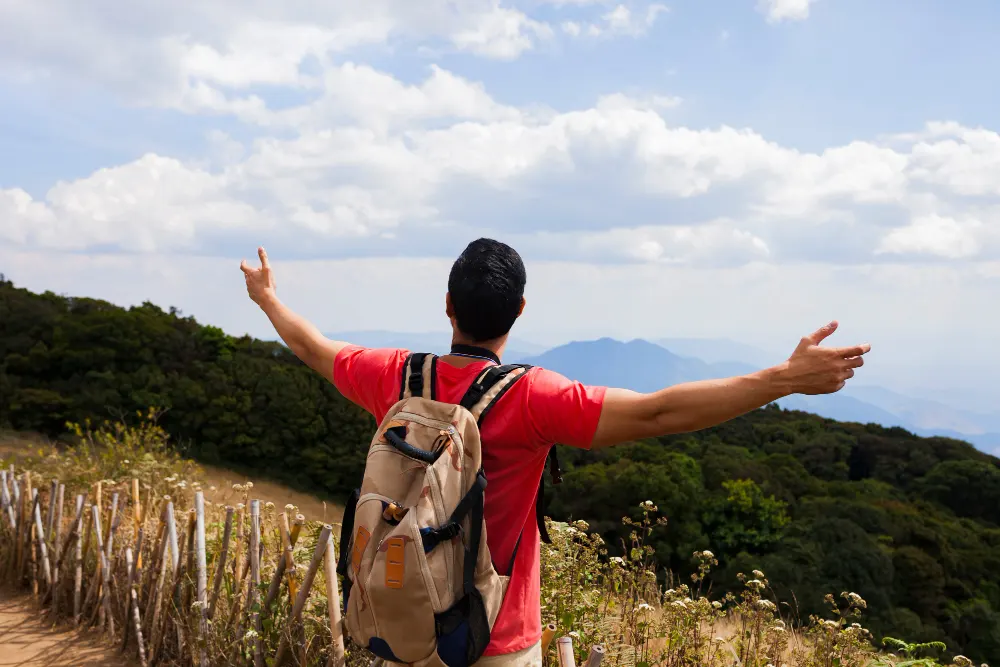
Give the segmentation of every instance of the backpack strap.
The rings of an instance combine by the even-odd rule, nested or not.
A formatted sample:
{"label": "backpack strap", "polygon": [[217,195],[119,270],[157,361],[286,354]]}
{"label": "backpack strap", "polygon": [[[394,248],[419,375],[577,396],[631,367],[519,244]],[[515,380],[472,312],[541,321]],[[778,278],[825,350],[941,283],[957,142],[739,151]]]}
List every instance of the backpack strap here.
{"label": "backpack strap", "polygon": [[425,353],[411,353],[403,364],[399,400],[416,396],[432,400],[436,399],[437,359],[436,355]]}
{"label": "backpack strap", "polygon": [[[544,502],[545,474],[543,470],[536,499],[536,521],[538,526],[541,539],[544,543],[551,544],[551,538],[546,528],[544,517]],[[549,471],[554,486],[562,483],[562,474],[558,458],[557,445],[553,445],[550,449],[547,458],[549,465]]]}
{"label": "backpack strap", "polygon": [[498,400],[513,386],[516,381],[525,375],[532,366],[521,364],[509,364],[498,366],[492,366],[484,370],[478,375],[461,400],[460,405],[470,411],[479,424],[492,409]]}

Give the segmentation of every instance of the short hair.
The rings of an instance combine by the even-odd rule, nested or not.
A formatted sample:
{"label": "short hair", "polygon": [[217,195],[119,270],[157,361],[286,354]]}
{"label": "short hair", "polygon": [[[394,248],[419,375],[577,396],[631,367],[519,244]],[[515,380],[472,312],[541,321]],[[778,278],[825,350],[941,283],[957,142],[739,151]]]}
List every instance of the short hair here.
{"label": "short hair", "polygon": [[475,342],[492,340],[508,333],[518,316],[526,282],[526,269],[519,254],[509,246],[493,239],[481,238],[470,243],[453,264],[449,275],[448,288],[458,329]]}

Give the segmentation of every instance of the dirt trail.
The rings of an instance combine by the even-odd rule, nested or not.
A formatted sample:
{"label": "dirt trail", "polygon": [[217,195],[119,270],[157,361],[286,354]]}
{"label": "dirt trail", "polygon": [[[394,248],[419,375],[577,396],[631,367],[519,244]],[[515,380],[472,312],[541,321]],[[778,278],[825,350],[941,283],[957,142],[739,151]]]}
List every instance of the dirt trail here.
{"label": "dirt trail", "polygon": [[14,593],[8,590],[0,590],[0,667],[123,667],[133,664],[122,658],[112,649],[105,644],[96,632],[79,631],[65,624],[54,627],[44,621],[34,598],[29,594]]}

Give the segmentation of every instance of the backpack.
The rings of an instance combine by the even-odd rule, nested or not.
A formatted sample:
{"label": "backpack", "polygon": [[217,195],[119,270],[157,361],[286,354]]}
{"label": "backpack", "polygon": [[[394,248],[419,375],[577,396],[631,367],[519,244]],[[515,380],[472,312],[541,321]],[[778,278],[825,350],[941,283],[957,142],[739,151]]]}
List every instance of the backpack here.
{"label": "backpack", "polygon": [[[437,356],[414,352],[404,362],[399,401],[388,411],[375,433],[368,451],[363,481],[348,502],[342,524],[338,572],[344,579],[344,630],[352,640],[386,661],[425,667],[466,667],[476,662],[485,651],[510,579],[509,566],[501,576],[488,551],[483,511],[487,480],[482,467],[482,446],[479,427],[497,402],[532,367],[525,365],[490,366],[479,373],[457,406],[435,400]],[[538,491],[536,519],[542,516],[542,488]]]}

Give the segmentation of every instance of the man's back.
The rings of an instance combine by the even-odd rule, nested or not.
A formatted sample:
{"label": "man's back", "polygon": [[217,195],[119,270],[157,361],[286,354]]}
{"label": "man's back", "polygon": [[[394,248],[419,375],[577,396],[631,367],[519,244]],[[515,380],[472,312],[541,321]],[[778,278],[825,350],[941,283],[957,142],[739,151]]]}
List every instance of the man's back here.
{"label": "man's back", "polygon": [[[539,535],[535,524],[534,505],[548,450],[555,443],[586,448],[591,444],[600,416],[605,388],[589,387],[540,368],[534,368],[502,395],[480,426],[483,445],[483,465],[488,481],[485,504],[488,546],[498,572],[512,577],[486,656],[516,652],[537,642],[541,634],[539,595]],[[379,422],[399,397],[403,370],[408,350],[370,349],[349,345],[336,356],[333,372],[334,383],[345,396],[375,416]],[[491,362],[448,357],[437,362],[436,395],[441,402],[458,403],[477,375]]]}

